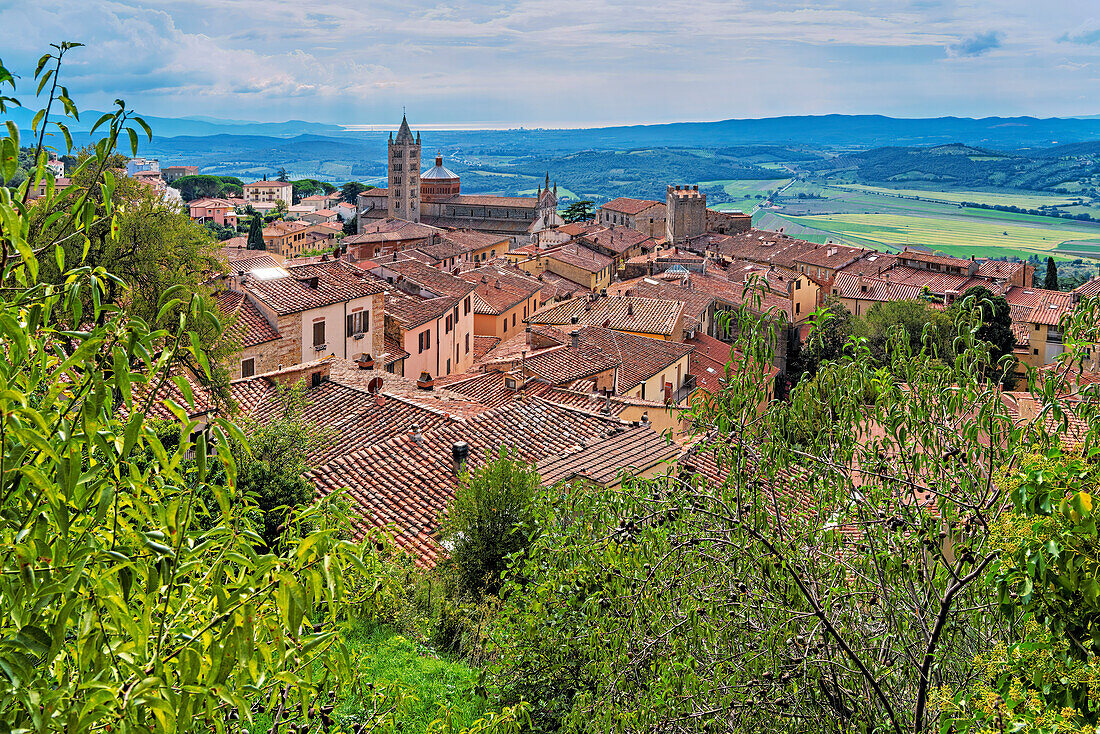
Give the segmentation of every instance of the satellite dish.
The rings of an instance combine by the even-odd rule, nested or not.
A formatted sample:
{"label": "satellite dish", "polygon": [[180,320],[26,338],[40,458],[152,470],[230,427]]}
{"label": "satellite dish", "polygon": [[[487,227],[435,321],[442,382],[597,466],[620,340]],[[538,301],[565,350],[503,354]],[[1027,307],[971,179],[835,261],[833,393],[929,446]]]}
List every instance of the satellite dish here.
{"label": "satellite dish", "polygon": [[378,393],[381,388],[383,384],[383,379],[380,377],[375,377],[369,381],[367,388],[370,394],[374,394]]}

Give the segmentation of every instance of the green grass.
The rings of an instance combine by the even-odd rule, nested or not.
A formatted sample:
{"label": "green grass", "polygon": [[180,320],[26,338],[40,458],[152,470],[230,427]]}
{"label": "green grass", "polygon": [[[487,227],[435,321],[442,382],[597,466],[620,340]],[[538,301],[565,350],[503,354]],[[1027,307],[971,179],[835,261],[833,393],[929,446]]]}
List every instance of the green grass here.
{"label": "green grass", "polygon": [[[376,690],[395,684],[409,694],[396,713],[400,730],[408,732],[424,732],[432,721],[445,718],[448,711],[455,731],[467,728],[487,713],[487,700],[474,694],[473,690],[478,678],[476,671],[463,663],[440,656],[387,627],[358,622],[350,624],[342,631],[353,663],[357,668],[364,686],[370,682]],[[334,715],[337,721],[351,723],[364,718],[365,707],[369,702],[362,692],[347,689],[338,693]],[[267,732],[272,726],[271,712],[255,717],[251,731]]]}
{"label": "green grass", "polygon": [[1023,257],[1033,253],[1044,254],[1055,250],[1066,241],[1081,239],[1081,231],[1075,228],[1059,227],[1056,219],[1050,219],[1051,224],[1045,227],[1007,221],[965,217],[939,218],[924,216],[889,214],[862,213],[810,216],[785,216],[784,218],[798,224],[830,232],[861,244],[870,243],[898,248],[908,245],[917,245],[959,256],[975,255],[993,257],[1010,254]]}
{"label": "green grass", "polygon": [[1071,203],[1072,198],[1062,195],[1047,195],[1010,192],[999,193],[934,189],[898,189],[852,184],[842,184],[837,187],[872,193],[919,197],[925,199],[953,203],[971,202],[980,204],[1014,206],[1030,209],[1034,209],[1044,206],[1057,206]]}

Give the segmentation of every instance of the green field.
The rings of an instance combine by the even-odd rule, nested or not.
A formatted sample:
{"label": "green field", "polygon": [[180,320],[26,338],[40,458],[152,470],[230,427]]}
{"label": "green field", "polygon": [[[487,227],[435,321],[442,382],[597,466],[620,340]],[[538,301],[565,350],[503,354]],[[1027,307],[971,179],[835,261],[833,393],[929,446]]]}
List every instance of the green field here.
{"label": "green field", "polygon": [[790,177],[785,178],[765,179],[723,180],[700,182],[701,187],[721,186],[726,193],[732,197],[741,198],[754,197],[758,194],[766,194],[777,189],[781,188],[790,182]]}
{"label": "green field", "polygon": [[1075,199],[1062,195],[1029,194],[1012,192],[996,193],[973,191],[941,190],[898,189],[852,184],[836,184],[837,188],[841,188],[880,194],[917,197],[930,200],[954,203],[969,202],[994,206],[996,205],[1015,206],[1027,209],[1035,209],[1045,206],[1060,206],[1072,203]]}
{"label": "green field", "polygon": [[1082,252],[1100,243],[1100,227],[1096,239],[1084,239],[1079,228],[1058,226],[1055,218],[1046,226],[976,218],[956,217],[945,219],[916,215],[857,213],[810,216],[782,216],[787,220],[805,226],[834,233],[843,240],[864,246],[899,249],[907,245],[925,247],[962,257],[973,255],[986,257],[1013,256],[1024,258],[1032,254],[1049,254],[1068,241],[1085,241],[1073,252]]}

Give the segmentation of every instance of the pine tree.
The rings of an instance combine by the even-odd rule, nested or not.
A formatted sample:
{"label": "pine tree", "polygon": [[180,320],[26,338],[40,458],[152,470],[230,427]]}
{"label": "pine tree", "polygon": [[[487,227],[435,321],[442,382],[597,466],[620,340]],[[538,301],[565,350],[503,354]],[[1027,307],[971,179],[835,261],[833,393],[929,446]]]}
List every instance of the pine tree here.
{"label": "pine tree", "polygon": [[263,226],[262,215],[257,213],[252,216],[247,241],[247,249],[252,250],[266,250],[266,246],[263,239]]}
{"label": "pine tree", "polygon": [[1044,288],[1048,290],[1059,290],[1057,268],[1056,264],[1053,257],[1048,257]]}

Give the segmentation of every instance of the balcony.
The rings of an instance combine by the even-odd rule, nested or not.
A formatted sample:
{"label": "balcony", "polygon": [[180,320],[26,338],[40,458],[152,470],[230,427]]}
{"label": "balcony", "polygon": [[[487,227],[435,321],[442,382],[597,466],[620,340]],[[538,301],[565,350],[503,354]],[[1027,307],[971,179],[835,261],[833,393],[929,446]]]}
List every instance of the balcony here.
{"label": "balcony", "polygon": [[690,394],[697,388],[696,379],[695,375],[686,375],[680,388],[672,392],[670,404],[679,405],[685,402]]}

